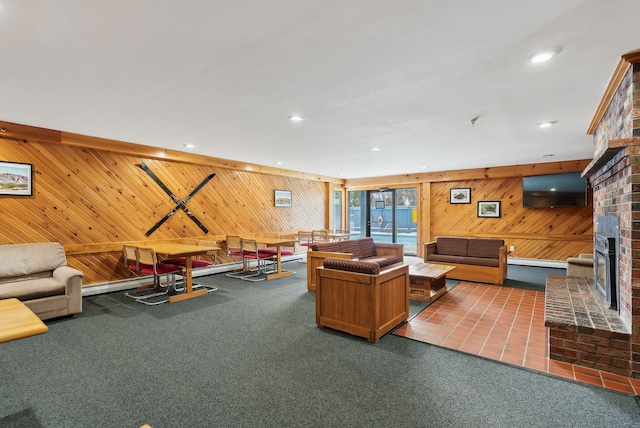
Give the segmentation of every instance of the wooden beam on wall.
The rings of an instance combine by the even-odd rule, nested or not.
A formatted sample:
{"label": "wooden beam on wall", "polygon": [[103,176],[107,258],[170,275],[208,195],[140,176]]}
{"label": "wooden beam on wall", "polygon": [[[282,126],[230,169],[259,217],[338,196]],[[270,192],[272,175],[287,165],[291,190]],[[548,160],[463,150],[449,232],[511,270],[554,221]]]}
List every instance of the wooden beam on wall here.
{"label": "wooden beam on wall", "polygon": [[391,188],[396,187],[409,187],[409,185],[425,182],[441,182],[465,180],[532,176],[566,172],[581,172],[590,163],[589,159],[580,160],[553,162],[507,166],[445,171],[426,173],[364,178],[358,179],[347,179],[344,186],[351,190],[369,190],[377,188],[383,185]]}

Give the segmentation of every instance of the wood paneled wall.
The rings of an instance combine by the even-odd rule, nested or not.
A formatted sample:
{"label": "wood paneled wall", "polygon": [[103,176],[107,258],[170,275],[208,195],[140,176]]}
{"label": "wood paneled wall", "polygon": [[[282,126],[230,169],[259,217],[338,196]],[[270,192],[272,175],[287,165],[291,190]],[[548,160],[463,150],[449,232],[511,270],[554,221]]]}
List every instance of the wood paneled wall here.
{"label": "wood paneled wall", "polygon": [[[547,174],[582,171],[589,165],[589,160],[570,161],[520,165],[382,177],[374,177],[346,180],[345,187],[349,190],[371,190],[387,186],[391,188],[414,187],[418,188],[419,219],[419,254],[422,255],[422,243],[432,241],[438,236],[461,236],[498,237],[504,239],[508,246],[514,246],[515,250],[508,255],[513,258],[536,259],[563,261],[572,256],[593,251],[593,218],[592,195],[588,197],[588,206],[580,208],[546,208],[526,209],[522,207],[522,177]],[[501,218],[477,218],[477,201],[501,201]],[[472,204],[449,204],[450,188],[472,188]]]}
{"label": "wood paneled wall", "polygon": [[[508,256],[518,258],[527,258],[553,260],[562,260],[586,252],[592,252],[593,220],[591,196],[587,207],[579,208],[542,208],[528,209],[522,207],[522,179],[520,177],[431,183],[431,200],[430,225],[432,238],[443,235],[452,236],[502,237],[508,246],[514,245],[515,250]],[[501,218],[477,218],[477,201],[501,201]],[[450,188],[471,188],[472,204],[449,204]]]}
{"label": "wood paneled wall", "polygon": [[[440,235],[481,236],[500,236],[516,248],[510,257],[559,260],[592,250],[592,208],[523,209],[521,197],[521,176],[582,170],[589,161],[517,166],[345,181],[184,153],[163,151],[155,148],[15,124],[0,123],[0,160],[34,164],[34,194],[30,197],[0,196],[0,244],[54,241],[61,242],[67,251],[69,264],[85,272],[85,285],[128,279],[132,275],[122,264],[120,249],[122,242],[154,240],[188,241],[206,236],[325,228],[329,226],[331,190],[336,186],[344,186],[350,190],[383,186],[404,187],[417,186],[419,193],[419,241],[426,242]],[[140,167],[142,161],[182,200],[209,174],[216,173],[215,177],[188,202],[188,209],[210,230],[207,235],[180,209],[148,238],[144,234],[176,205]],[[502,216],[498,219],[478,218],[476,212],[479,200],[498,200],[502,202]],[[449,190],[453,187],[471,187],[473,204],[449,204]],[[292,190],[293,208],[279,208],[273,206],[274,189]],[[222,263],[230,261],[221,251],[218,258]]]}
{"label": "wood paneled wall", "polygon": [[[0,244],[54,241],[61,242],[67,251],[68,264],[83,271],[86,285],[130,278],[131,274],[123,267],[119,248],[123,242],[170,239],[178,241],[206,235],[181,209],[147,238],[144,234],[176,205],[139,165],[144,161],[179,199],[184,199],[208,174],[215,173],[215,177],[188,202],[187,207],[209,230],[209,235],[246,234],[270,231],[288,231],[325,228],[329,185],[323,181],[213,167],[206,164],[179,162],[114,151],[63,144],[58,141],[60,134],[53,131],[42,134],[25,127],[24,138],[0,133],[0,160],[33,164],[34,173],[33,197],[0,196]],[[274,208],[274,189],[292,190],[293,206],[289,208]],[[221,251],[218,258],[222,262],[229,261]]]}

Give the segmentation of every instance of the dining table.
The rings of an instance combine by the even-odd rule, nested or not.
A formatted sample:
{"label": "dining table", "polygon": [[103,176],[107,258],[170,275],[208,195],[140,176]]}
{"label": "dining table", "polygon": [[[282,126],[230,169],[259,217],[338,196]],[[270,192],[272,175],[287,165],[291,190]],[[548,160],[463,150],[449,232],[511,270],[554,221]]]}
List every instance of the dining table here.
{"label": "dining table", "polygon": [[0,343],[6,342],[40,334],[46,333],[48,329],[47,325],[26,305],[16,298],[8,298],[0,300]]}
{"label": "dining table", "polygon": [[197,245],[166,242],[159,242],[145,245],[137,245],[140,247],[153,249],[156,254],[170,258],[177,257],[185,257],[185,269],[184,273],[185,291],[182,293],[169,296],[169,302],[173,303],[207,294],[209,290],[205,287],[193,290],[193,273],[192,258],[201,255],[205,255],[212,249],[205,246]]}
{"label": "dining table", "polygon": [[292,271],[286,271],[282,269],[282,247],[293,247],[298,240],[293,237],[265,237],[257,235],[241,235],[241,239],[255,240],[260,245],[264,245],[268,247],[276,248],[276,272],[265,275],[267,280],[271,280],[291,275]]}

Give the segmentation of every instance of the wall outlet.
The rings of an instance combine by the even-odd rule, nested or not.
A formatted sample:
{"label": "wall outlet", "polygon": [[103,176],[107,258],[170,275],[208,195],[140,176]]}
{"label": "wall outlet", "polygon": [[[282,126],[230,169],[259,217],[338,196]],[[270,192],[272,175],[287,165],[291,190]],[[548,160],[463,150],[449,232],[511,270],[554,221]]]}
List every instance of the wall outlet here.
{"label": "wall outlet", "polygon": [[509,248],[509,251],[513,252],[514,250],[515,252],[515,246],[511,245]]}

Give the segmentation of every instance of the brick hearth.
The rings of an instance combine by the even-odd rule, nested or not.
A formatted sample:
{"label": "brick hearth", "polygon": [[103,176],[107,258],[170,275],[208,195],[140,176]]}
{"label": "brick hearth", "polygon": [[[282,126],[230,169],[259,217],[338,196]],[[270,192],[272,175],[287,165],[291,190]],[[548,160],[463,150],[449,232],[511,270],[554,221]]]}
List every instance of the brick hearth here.
{"label": "brick hearth", "polygon": [[604,299],[596,289],[593,278],[569,277],[562,275],[547,275],[545,301],[545,325],[548,329],[549,339],[549,359],[580,365],[624,376],[631,377],[631,335],[617,311],[608,308]]}

